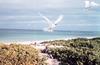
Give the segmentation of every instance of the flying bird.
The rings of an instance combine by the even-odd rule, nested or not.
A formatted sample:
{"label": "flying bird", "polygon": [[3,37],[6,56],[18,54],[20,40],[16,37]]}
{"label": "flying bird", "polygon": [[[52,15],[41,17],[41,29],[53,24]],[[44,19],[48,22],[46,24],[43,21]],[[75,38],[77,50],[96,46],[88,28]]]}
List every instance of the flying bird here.
{"label": "flying bird", "polygon": [[94,6],[98,6],[100,5],[95,2],[88,0],[86,0],[85,3],[85,8],[96,7]]}
{"label": "flying bird", "polygon": [[40,13],[39,13],[41,17],[42,15],[42,17],[45,21],[47,24],[49,26],[43,29],[44,31],[53,32],[55,27],[56,27],[59,22],[63,19],[63,15],[60,15],[57,20],[53,22],[45,16]]}

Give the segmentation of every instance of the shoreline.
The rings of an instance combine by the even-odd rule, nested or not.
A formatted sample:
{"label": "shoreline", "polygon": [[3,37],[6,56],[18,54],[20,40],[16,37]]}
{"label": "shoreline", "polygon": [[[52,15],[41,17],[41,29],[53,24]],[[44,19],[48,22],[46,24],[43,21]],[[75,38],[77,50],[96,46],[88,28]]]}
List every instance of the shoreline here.
{"label": "shoreline", "polygon": [[35,44],[39,44],[43,42],[48,41],[61,40],[68,40],[80,38],[88,38],[86,39],[98,38],[96,37],[66,37],[68,38],[63,38],[53,39],[43,40],[39,40],[27,41],[0,41],[0,43],[9,44],[26,44],[27,45],[37,43]]}

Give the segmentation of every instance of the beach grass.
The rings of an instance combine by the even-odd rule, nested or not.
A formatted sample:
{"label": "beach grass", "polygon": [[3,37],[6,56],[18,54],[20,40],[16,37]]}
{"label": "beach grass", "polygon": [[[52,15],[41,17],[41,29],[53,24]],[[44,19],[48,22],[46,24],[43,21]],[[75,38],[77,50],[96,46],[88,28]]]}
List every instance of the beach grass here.
{"label": "beach grass", "polygon": [[45,65],[43,58],[40,58],[39,55],[39,50],[36,49],[28,45],[16,44],[12,44],[8,45],[4,44],[0,44],[0,65]]}

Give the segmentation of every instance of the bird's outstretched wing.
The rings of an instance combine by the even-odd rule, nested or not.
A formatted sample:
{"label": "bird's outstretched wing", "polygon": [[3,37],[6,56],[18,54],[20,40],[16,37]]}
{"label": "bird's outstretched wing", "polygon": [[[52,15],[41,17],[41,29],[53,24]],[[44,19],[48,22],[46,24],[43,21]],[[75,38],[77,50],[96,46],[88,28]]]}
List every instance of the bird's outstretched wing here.
{"label": "bird's outstretched wing", "polygon": [[55,24],[59,23],[63,18],[63,15],[58,16],[60,17],[53,23]]}
{"label": "bird's outstretched wing", "polygon": [[85,8],[91,7],[90,6],[90,1],[86,0],[85,3]]}
{"label": "bird's outstretched wing", "polygon": [[40,13],[39,14],[40,16],[45,19],[45,22],[49,25],[53,24],[48,18]]}

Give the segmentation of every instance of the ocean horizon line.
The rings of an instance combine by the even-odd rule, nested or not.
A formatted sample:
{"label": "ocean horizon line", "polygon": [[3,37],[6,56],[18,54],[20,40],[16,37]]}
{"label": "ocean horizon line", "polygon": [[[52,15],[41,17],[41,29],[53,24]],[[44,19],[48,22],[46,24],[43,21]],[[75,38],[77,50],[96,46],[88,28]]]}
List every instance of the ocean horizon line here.
{"label": "ocean horizon line", "polygon": [[[0,30],[20,30],[33,31],[42,31],[44,30],[38,29],[20,29],[8,28],[0,28]],[[54,30],[54,32],[61,32],[59,31],[64,32],[73,31],[76,32],[74,31],[78,32],[77,31],[83,32],[87,31],[86,32],[89,30]],[[100,31],[97,31],[93,30],[96,32],[100,32]],[[45,30],[44,32],[46,32]],[[92,32],[91,30],[90,32]]]}

